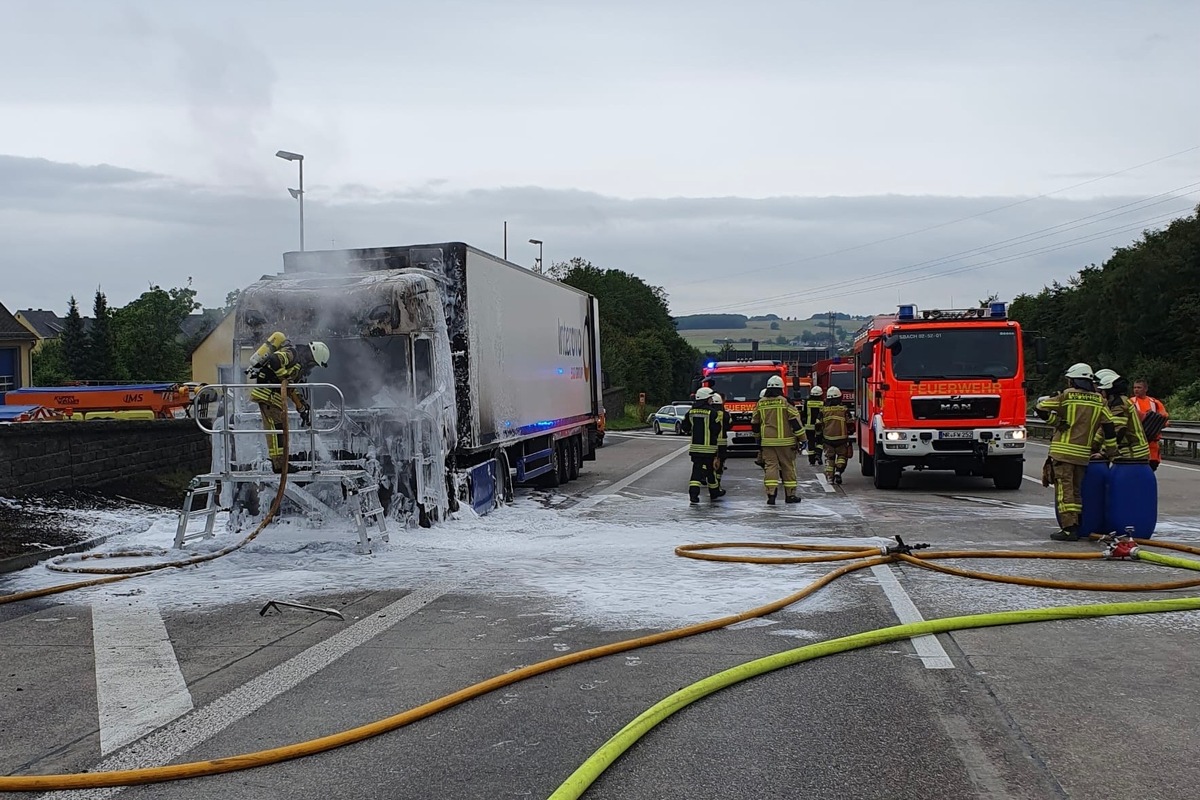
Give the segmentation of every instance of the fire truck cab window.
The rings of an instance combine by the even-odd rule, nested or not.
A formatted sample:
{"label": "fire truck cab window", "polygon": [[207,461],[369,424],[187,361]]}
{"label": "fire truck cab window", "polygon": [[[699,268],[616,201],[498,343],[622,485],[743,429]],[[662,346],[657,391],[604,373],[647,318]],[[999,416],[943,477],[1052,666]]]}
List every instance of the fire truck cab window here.
{"label": "fire truck cab window", "polygon": [[718,373],[709,376],[708,380],[712,381],[714,391],[721,396],[727,402],[757,401],[762,390],[766,388],[768,379],[776,373],[763,371],[765,372]]}
{"label": "fire truck cab window", "polygon": [[903,347],[892,351],[892,372],[898,380],[915,380],[946,378],[1011,378],[1017,374],[1018,353],[1016,345],[1017,339],[1013,329],[968,329],[908,331],[895,335]]}
{"label": "fire truck cab window", "polygon": [[856,385],[856,377],[854,373],[850,371],[840,371],[838,372],[831,372],[829,380],[832,385],[844,391],[849,390],[854,390]]}

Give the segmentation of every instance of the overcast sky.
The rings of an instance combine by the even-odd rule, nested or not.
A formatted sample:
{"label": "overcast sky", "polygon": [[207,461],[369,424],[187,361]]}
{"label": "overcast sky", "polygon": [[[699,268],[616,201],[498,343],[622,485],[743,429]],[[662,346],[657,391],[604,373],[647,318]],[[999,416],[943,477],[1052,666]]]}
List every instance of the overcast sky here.
{"label": "overcast sky", "polygon": [[120,306],[153,282],[178,286],[190,276],[207,305],[281,265],[280,253],[298,245],[295,165],[273,157],[278,148],[304,153],[308,249],[462,240],[500,254],[503,220],[509,220],[509,258],[532,265],[531,237],[545,240],[547,262],[581,256],[600,266],[625,268],[668,290],[675,313],[724,310],[806,316],[832,308],[861,314],[889,310],[899,298],[927,306],[970,303],[994,291],[1007,299],[1069,274],[1200,203],[1200,2],[1162,0],[830,2],[557,2],[549,0],[350,1],[5,2],[0,43],[0,299],[8,308],[63,308],[71,292],[89,302],[98,283]]}

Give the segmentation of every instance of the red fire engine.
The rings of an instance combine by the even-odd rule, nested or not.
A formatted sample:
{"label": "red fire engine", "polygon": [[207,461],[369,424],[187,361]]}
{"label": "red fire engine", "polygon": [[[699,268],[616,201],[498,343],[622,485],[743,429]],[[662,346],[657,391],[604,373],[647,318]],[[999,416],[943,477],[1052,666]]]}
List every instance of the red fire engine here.
{"label": "red fire engine", "polygon": [[792,387],[790,397],[793,403],[806,382],[794,378],[789,382],[787,365],[780,361],[770,360],[748,360],[744,361],[710,361],[703,367],[700,385],[710,385],[723,398],[725,410],[731,415],[731,431],[729,445],[730,449],[757,448],[757,440],[751,429],[751,417],[761,393],[771,376],[778,375],[784,380],[785,387]]}
{"label": "red fire engine", "polygon": [[[853,406],[855,402],[856,372],[853,358],[843,358],[838,356],[828,359],[823,359],[814,364],[812,372],[812,385],[820,385],[824,391],[834,385],[841,391],[842,399],[845,404]],[[855,432],[851,431],[851,439],[855,439]]]}
{"label": "red fire engine", "polygon": [[876,488],[897,489],[903,468],[953,470],[958,474],[991,477],[998,489],[1016,490],[1022,485],[1026,434],[1025,423],[1026,408],[1022,332],[1018,322],[1008,319],[1006,304],[998,301],[984,308],[953,310],[925,310],[918,313],[915,305],[901,305],[897,314],[872,318],[855,336],[854,348],[859,384],[856,407],[859,431],[858,455],[863,475],[873,476]]}

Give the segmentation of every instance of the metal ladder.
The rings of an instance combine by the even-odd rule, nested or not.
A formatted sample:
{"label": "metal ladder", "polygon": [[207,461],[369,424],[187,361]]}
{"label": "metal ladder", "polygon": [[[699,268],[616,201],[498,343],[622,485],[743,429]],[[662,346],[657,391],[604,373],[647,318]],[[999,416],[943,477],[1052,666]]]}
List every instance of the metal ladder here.
{"label": "metal ladder", "polygon": [[[174,544],[176,549],[182,548],[186,542],[198,539],[214,538],[214,527],[216,514],[220,510],[217,495],[218,490],[217,475],[207,474],[196,477],[190,482],[178,523]],[[205,518],[204,530],[188,533],[187,528],[192,518]],[[193,509],[193,499],[197,496],[205,496],[205,505],[200,509]]]}
{"label": "metal ladder", "polygon": [[385,518],[385,511],[378,495],[379,485],[377,481],[358,486],[347,481],[347,499],[354,501],[354,517],[357,524],[360,553],[371,553],[372,539],[367,529],[372,526],[379,539],[385,543],[390,541]]}

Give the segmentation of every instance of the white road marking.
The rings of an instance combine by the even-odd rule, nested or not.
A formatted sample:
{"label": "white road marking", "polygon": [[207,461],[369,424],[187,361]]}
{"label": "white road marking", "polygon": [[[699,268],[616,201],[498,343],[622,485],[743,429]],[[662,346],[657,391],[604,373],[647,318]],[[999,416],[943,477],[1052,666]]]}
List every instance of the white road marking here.
{"label": "white road marking", "polygon": [[109,596],[98,597],[92,604],[92,618],[101,755],[106,755],[191,711],[193,703],[162,618],[156,605],[143,598]]}
{"label": "white road marking", "polygon": [[823,472],[819,472],[815,475],[825,493],[835,493],[836,489],[828,482]]}
{"label": "white road marking", "polygon": [[[339,632],[209,704],[153,733],[93,767],[92,772],[112,771],[144,768],[169,764],[194,749],[352,651],[395,625],[451,589],[452,585],[437,585],[416,590],[372,615]],[[100,800],[119,794],[125,786],[84,790],[67,790],[43,794],[42,798],[57,800]]]}
{"label": "white road marking", "polygon": [[[888,564],[872,566],[872,572],[878,579],[883,590],[901,623],[923,622],[924,618],[917,609],[911,598],[901,585]],[[923,635],[910,638],[917,653],[927,669],[954,669],[954,664],[936,637],[932,635]]]}
{"label": "white road marking", "polygon": [[604,493],[593,495],[582,500],[567,510],[567,513],[578,513],[589,509],[650,473],[660,468],[689,449],[690,444],[681,447],[621,480],[607,487]]}

